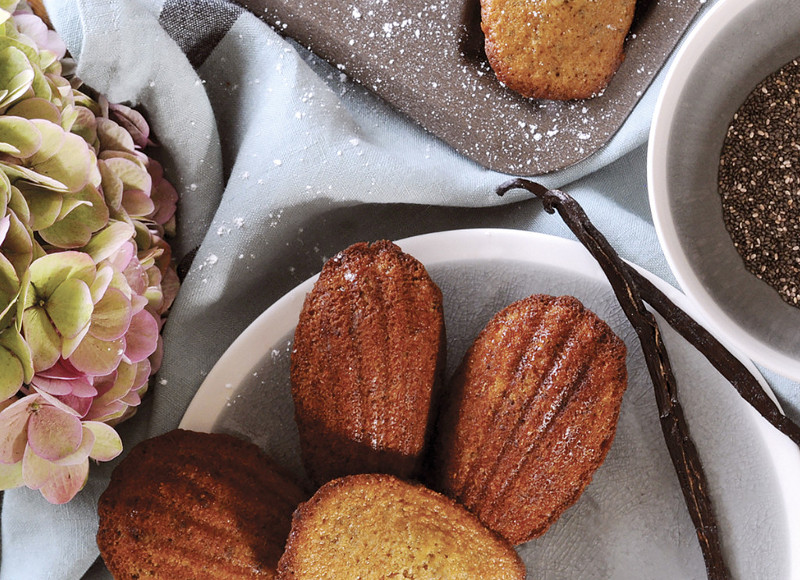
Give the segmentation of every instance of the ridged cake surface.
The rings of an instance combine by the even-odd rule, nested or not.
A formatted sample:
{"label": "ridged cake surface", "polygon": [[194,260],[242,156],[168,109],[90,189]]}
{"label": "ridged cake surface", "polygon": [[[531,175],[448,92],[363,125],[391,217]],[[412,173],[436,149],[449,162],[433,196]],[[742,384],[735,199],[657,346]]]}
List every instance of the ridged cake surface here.
{"label": "ridged cake surface", "polygon": [[485,327],[466,354],[448,390],[437,448],[439,464],[437,488],[462,503],[488,527],[516,545],[541,535],[570,506],[575,503],[606,456],[614,436],[627,379],[625,345],[605,323],[573,297],[535,295],[512,304],[497,314]]}
{"label": "ridged cake surface", "polygon": [[381,580],[390,578],[424,580],[522,580],[526,577],[524,565],[512,547],[500,537],[487,529],[469,512],[452,500],[421,485],[409,483],[388,475],[360,474],[333,480],[325,485],[295,512],[291,533],[279,565],[279,579],[284,580],[340,580],[344,579]]}
{"label": "ridged cake surface", "polygon": [[108,487],[98,500],[99,527],[97,542],[106,566],[116,579],[161,579],[165,580],[273,578],[289,532],[293,510],[308,497],[294,482],[280,472],[272,461],[254,444],[226,434],[209,434],[183,430],[175,430],[139,443],[115,469]]}
{"label": "ridged cake surface", "polygon": [[383,472],[405,477],[416,476],[421,464],[431,425],[432,405],[441,377],[445,353],[445,339],[441,292],[421,263],[389,241],[358,243],[339,253],[325,264],[312,290],[307,296],[296,328],[291,359],[291,385],[303,459],[311,479],[319,484],[340,476],[354,473]]}

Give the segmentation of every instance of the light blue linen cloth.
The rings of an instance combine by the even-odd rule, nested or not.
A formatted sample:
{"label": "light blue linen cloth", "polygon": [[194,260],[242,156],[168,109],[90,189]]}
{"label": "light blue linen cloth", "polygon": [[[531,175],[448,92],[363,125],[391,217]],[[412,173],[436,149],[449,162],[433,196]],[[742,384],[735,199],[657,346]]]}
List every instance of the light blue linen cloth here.
{"label": "light blue linen cloth", "polygon": [[[204,377],[234,339],[277,298],[320,269],[325,259],[355,241],[384,238],[397,239],[420,233],[466,227],[517,228],[572,238],[561,220],[542,211],[540,203],[517,191],[499,199],[492,191],[508,177],[482,168],[466,159],[326,63],[281,37],[255,16],[221,0],[185,1],[131,0],[49,0],[47,10],[78,63],[78,76],[115,102],[132,102],[144,108],[161,147],[167,175],[180,193],[177,256],[198,250],[164,331],[165,358],[150,395],[135,417],[120,428],[127,449],[141,439],[175,428]],[[602,150],[582,163],[538,180],[549,187],[561,187],[573,195],[621,255],[669,282],[675,284],[657,241],[648,205],[646,179],[646,141],[657,96],[664,74],[663,70],[621,129]],[[113,463],[93,467],[88,486],[65,506],[51,506],[37,492],[21,489],[5,493],[2,515],[2,553],[0,580],[108,578],[95,544],[97,498],[107,484]],[[795,418],[800,404],[797,385],[768,374],[771,383]],[[186,54],[199,59],[195,70]],[[182,10],[192,15],[181,21]]]}

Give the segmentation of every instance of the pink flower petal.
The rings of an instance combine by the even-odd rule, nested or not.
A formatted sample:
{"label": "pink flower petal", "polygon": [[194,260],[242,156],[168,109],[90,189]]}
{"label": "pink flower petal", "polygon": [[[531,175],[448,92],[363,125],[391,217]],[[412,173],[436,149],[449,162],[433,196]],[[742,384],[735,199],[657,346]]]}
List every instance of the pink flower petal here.
{"label": "pink flower petal", "polygon": [[87,421],[94,421],[106,423],[109,423],[123,415],[128,406],[118,400],[111,403],[100,405],[93,405],[90,410],[84,418]]}
{"label": "pink flower petal", "polygon": [[74,379],[84,375],[74,367],[68,360],[62,358],[54,365],[48,369],[38,372],[37,376],[49,378]]}
{"label": "pink flower petal", "polygon": [[27,425],[30,415],[29,406],[39,400],[38,395],[34,394],[22,398],[4,409],[0,413],[0,463],[7,464],[12,464],[21,460],[27,443]]}
{"label": "pink flower petal", "polygon": [[88,459],[79,465],[61,466],[57,467],[45,483],[41,486],[40,491],[47,501],[53,504],[63,504],[69,502],[85,485],[88,479],[89,467]]}
{"label": "pink flower petal", "polygon": [[157,372],[160,368],[163,361],[164,351],[163,342],[163,338],[160,334],[159,337],[157,347],[155,352],[151,355],[149,359],[152,369],[153,374]]}
{"label": "pink flower petal", "polygon": [[40,390],[56,396],[61,395],[66,395],[72,393],[72,388],[71,383],[74,381],[55,378],[48,378],[38,374],[33,377],[31,382]]}
{"label": "pink flower petal", "polygon": [[[143,116],[139,112],[124,105],[119,104],[109,103],[109,109],[110,117],[131,134],[132,139],[137,147],[142,148],[154,144],[149,138],[149,126]],[[152,176],[153,172],[148,169]]]}
{"label": "pink flower petal", "polygon": [[102,397],[115,385],[118,369],[111,373],[101,376],[96,376],[93,383],[98,393],[97,398]]}
{"label": "pink flower petal", "polygon": [[121,245],[119,249],[109,258],[109,260],[113,268],[118,271],[124,271],[127,267],[135,254],[135,246],[133,242],[129,241]]}
{"label": "pink flower petal", "polygon": [[131,306],[132,314],[136,314],[143,310],[149,303],[148,299],[144,296],[134,294],[131,298]]}
{"label": "pink flower petal", "polygon": [[102,340],[113,340],[122,337],[127,331],[130,324],[132,314],[131,309],[131,302],[122,291],[115,288],[109,288],[94,307],[91,321],[90,335]]}
{"label": "pink flower petal", "polygon": [[119,365],[115,372],[101,379],[99,388],[100,393],[95,399],[95,404],[100,405],[121,399],[134,386],[135,372],[135,368],[123,360]]}
{"label": "pink flower petal", "polygon": [[61,466],[77,465],[86,461],[90,456],[96,441],[95,433],[93,429],[87,428],[85,424],[82,424],[82,437],[81,444],[75,452],[59,460],[52,462],[55,464]]}
{"label": "pink flower petal", "polygon": [[28,445],[39,457],[49,461],[61,459],[77,451],[82,439],[82,429],[80,419],[51,406],[44,405],[31,414],[27,427]]}
{"label": "pink flower petal", "polygon": [[151,219],[159,225],[163,225],[172,218],[176,211],[178,199],[178,194],[174,187],[165,179],[154,180],[151,195],[155,208]]}
{"label": "pink flower petal", "polygon": [[58,398],[38,389],[34,385],[33,390],[39,395],[42,400],[43,404],[47,404],[54,407],[64,413],[78,417],[79,413],[66,404],[61,402]]}
{"label": "pink flower petal", "polygon": [[45,49],[53,52],[58,60],[62,59],[66,53],[66,45],[58,34],[53,31],[49,30],[42,20],[34,14],[19,12],[14,14],[14,22],[19,32],[31,38],[37,45],[39,49]]}
{"label": "pink flower petal", "polygon": [[130,216],[143,217],[151,214],[155,211],[155,206],[153,201],[147,193],[139,190],[129,190],[123,192],[122,202],[122,206]]}
{"label": "pink flower petal", "polygon": [[147,384],[149,377],[153,374],[150,359],[144,359],[136,364],[136,373],[133,385],[133,389],[140,389]]}
{"label": "pink flower petal", "polygon": [[144,360],[156,350],[159,335],[158,323],[154,317],[147,310],[143,310],[132,317],[129,330],[125,337],[126,344],[125,355],[128,360],[133,363]]}
{"label": "pink flower petal", "polygon": [[88,334],[69,357],[70,362],[79,370],[93,376],[100,376],[108,374],[114,370],[123,358],[125,342],[122,338],[110,341],[102,341]]}
{"label": "pink flower petal", "polygon": [[141,264],[137,257],[133,256],[128,263],[123,272],[132,291],[136,294],[144,294],[149,284],[149,278],[144,267]]}
{"label": "pink flower petal", "polygon": [[72,381],[73,385],[72,394],[77,397],[93,397],[97,395],[97,391],[88,377],[84,377]]}
{"label": "pink flower petal", "polygon": [[129,406],[137,406],[141,403],[141,399],[139,395],[135,390],[130,390],[126,396],[121,399],[121,403],[122,402]]}
{"label": "pink flower petal", "polygon": [[91,407],[93,399],[92,397],[79,397],[72,394],[57,397],[60,401],[75,411],[78,417],[84,417],[88,412]]}

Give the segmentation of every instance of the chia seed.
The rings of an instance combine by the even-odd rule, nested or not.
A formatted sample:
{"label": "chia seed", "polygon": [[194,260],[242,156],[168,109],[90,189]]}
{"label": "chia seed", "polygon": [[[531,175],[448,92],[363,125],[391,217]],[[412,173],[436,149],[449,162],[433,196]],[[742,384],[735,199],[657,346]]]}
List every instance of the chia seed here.
{"label": "chia seed", "polygon": [[718,186],[726,227],[738,252],[750,272],[773,287],[785,301],[800,308],[800,62],[796,58],[766,78],[752,91],[731,121],[722,148],[718,177]]}

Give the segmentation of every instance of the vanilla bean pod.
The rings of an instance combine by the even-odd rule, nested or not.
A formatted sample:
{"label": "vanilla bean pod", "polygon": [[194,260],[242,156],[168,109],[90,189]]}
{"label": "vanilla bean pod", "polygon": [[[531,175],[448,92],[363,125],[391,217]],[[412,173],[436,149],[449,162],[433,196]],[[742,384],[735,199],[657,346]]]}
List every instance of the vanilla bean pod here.
{"label": "vanilla bean pod", "polygon": [[605,238],[592,224],[578,203],[563,191],[551,190],[525,179],[514,179],[501,185],[496,192],[501,196],[511,189],[525,189],[542,200],[545,211],[551,213],[558,212],[564,222],[598,262],[609,281],[623,311],[637,333],[653,384],[663,434],[682,489],[685,501],[695,528],[710,580],[724,580],[731,577],[722,553],[719,531],[708,491],[707,482],[697,450],[690,436],[687,424],[677,394],[677,384],[659,328],[654,316],[645,306],[630,271]]}
{"label": "vanilla bean pod", "polygon": [[644,300],[670,324],[680,335],[697,349],[731,384],[742,397],[773,426],[792,440],[795,444],[800,445],[800,426],[784,415],[744,364],[717,340],[714,336],[676,305],[650,281],[632,267],[627,266]]}

